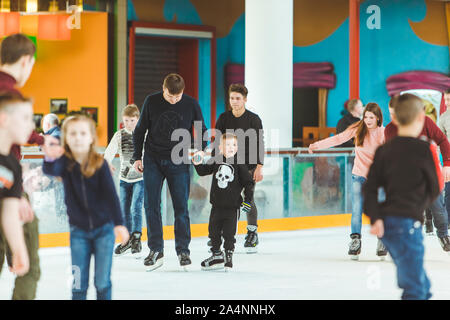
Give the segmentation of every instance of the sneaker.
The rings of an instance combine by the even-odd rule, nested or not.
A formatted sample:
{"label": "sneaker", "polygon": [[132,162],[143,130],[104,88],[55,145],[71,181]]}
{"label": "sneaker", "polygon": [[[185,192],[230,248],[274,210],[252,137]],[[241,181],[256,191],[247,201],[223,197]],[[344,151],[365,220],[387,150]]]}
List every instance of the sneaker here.
{"label": "sneaker", "polygon": [[248,232],[245,238],[244,248],[246,249],[247,253],[256,253],[257,251],[257,246],[259,242],[258,240],[258,236],[256,232],[257,231],[252,231],[248,230]]}
{"label": "sneaker", "polygon": [[439,241],[444,251],[449,252],[450,250],[450,240],[449,236],[445,236],[443,237],[439,237]]}
{"label": "sneaker", "polygon": [[126,254],[127,252],[128,254],[128,250],[131,249],[131,240],[128,240],[124,245],[120,244],[115,248],[114,253],[116,257],[118,257]]}
{"label": "sneaker", "polygon": [[130,239],[131,243],[131,252],[132,254],[136,254],[141,253],[142,249],[141,238],[141,232],[133,232]]}
{"label": "sneaker", "polygon": [[361,235],[359,234],[353,233],[355,234],[351,234],[350,236],[352,240],[349,245],[349,248],[348,255],[350,255],[352,260],[357,260],[359,259],[359,255],[361,252]]}
{"label": "sneaker", "polygon": [[378,239],[376,252],[377,256],[379,256],[381,260],[385,260],[385,258],[387,254],[387,250],[386,248],[380,239]]}
{"label": "sneaker", "polygon": [[217,251],[219,252],[214,252],[210,257],[201,262],[201,268],[206,271],[209,270],[221,269],[224,268],[224,256],[222,251]]}
{"label": "sneaker", "polygon": [[225,262],[224,266],[226,271],[232,268],[233,266],[232,260],[233,254],[233,250],[225,250]]}
{"label": "sneaker", "polygon": [[186,267],[190,265],[191,265],[191,261],[190,257],[188,253],[180,253],[182,254],[178,255],[180,266],[182,267],[187,271]]}
{"label": "sneaker", "polygon": [[151,250],[150,251],[149,255],[145,258],[144,263],[144,264],[147,268],[147,271],[152,271],[162,266],[163,264],[163,258],[164,256],[162,252],[159,252]]}

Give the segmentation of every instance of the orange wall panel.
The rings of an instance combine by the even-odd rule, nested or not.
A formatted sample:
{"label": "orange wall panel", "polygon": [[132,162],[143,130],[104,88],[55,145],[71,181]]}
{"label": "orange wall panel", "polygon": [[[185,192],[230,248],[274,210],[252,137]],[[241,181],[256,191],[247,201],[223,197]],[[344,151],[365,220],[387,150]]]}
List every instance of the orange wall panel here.
{"label": "orange wall panel", "polygon": [[72,29],[70,41],[51,41],[37,40],[37,56],[35,65],[27,84],[22,90],[24,94],[34,99],[34,113],[50,113],[50,98],[68,98],[68,111],[79,110],[81,106],[98,107],[98,128],[99,146],[107,146],[108,86],[108,28],[107,13],[83,12],[81,18],[81,29]]}

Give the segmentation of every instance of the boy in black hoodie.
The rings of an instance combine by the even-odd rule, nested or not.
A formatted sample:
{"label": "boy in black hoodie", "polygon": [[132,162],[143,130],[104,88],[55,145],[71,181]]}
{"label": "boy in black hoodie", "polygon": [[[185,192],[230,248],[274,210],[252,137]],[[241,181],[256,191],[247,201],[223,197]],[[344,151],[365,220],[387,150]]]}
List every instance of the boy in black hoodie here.
{"label": "boy in black hoodie", "polygon": [[[253,187],[254,182],[246,165],[240,164],[236,164],[237,142],[237,137],[233,134],[226,133],[221,136],[219,148],[220,154],[215,158],[211,158],[206,164],[202,164],[202,160],[205,154],[201,151],[196,153],[192,160],[195,166],[197,173],[202,176],[213,174],[210,196],[210,201],[212,208],[209,223],[209,234],[212,244],[211,252],[212,256],[204,260],[201,264],[203,270],[219,269],[224,267],[227,269],[232,268],[232,256],[234,251],[235,237],[241,206],[243,211],[247,213],[250,211],[253,194],[250,189]],[[225,254],[220,250],[223,235]],[[244,203],[241,194],[243,188],[245,199]]]}
{"label": "boy in black hoodie", "polygon": [[[370,217],[372,226],[371,233],[382,239],[397,268],[398,286],[403,289],[402,299],[427,299],[431,297],[429,280],[424,269],[424,251],[422,230],[423,212],[439,195],[443,187],[443,180],[439,165],[436,145],[430,143],[417,138],[422,130],[426,116],[423,109],[423,101],[410,93],[399,96],[394,106],[395,116],[394,120],[398,126],[398,136],[392,139],[377,149],[366,183],[363,187],[364,200],[364,212]],[[386,199],[383,203],[378,202],[377,196],[379,187],[383,187],[386,193]]]}

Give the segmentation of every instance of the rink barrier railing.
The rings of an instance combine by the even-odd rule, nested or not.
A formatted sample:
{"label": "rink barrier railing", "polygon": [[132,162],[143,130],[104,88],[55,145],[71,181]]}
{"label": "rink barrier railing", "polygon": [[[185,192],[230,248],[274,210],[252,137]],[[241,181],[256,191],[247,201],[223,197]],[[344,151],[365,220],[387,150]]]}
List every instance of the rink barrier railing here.
{"label": "rink barrier railing", "polygon": [[[344,207],[346,211],[338,211],[337,214],[320,214],[309,216],[289,217],[285,215],[281,218],[271,219],[258,219],[258,232],[290,231],[295,230],[350,226],[351,216],[347,200]],[[288,157],[292,158],[296,157],[307,158],[341,154],[354,155],[354,148],[336,148],[317,151],[310,155],[307,148],[284,148],[282,149],[272,149],[266,150],[265,154],[270,157]],[[62,232],[60,233],[44,233],[39,235],[40,245],[41,248],[50,247],[60,247],[69,246],[69,232]],[[208,223],[193,223],[191,226],[191,237],[208,237]],[[23,148],[23,159],[43,159],[43,154],[37,147]],[[174,229],[173,225],[163,225],[164,237],[166,240],[174,238]],[[246,221],[238,221],[238,234],[246,234]],[[284,199],[285,207],[290,207],[292,199]],[[144,226],[142,240],[147,241],[147,231]],[[292,182],[282,188],[291,188],[285,192],[292,192]],[[344,197],[347,197],[348,187],[346,182],[345,185]],[[292,177],[291,166],[290,166],[287,175],[289,179]],[[363,224],[369,224],[367,217],[363,216]],[[99,152],[104,151],[99,148]]]}

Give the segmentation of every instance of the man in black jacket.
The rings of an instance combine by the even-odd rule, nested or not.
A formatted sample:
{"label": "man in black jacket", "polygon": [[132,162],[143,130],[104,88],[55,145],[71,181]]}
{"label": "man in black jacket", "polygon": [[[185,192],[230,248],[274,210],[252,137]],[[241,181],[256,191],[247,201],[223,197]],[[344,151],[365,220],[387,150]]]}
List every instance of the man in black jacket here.
{"label": "man in black jacket", "polygon": [[[188,204],[190,185],[190,160],[181,162],[172,157],[172,152],[185,140],[179,141],[172,140],[172,136],[176,130],[185,132],[192,138],[194,122],[200,122],[202,126],[202,132],[194,132],[201,137],[206,130],[200,106],[195,99],[183,93],[185,87],[183,78],[177,74],[169,74],[165,79],[163,85],[163,91],[146,97],[141,112],[140,118],[133,133],[134,153],[132,159],[135,169],[139,172],[143,172],[144,184],[144,204],[147,223],[148,244],[150,252],[144,263],[148,272],[162,266],[164,244],[161,211],[161,192],[164,179],[167,179],[168,186],[171,194],[175,217],[174,227],[176,251],[180,262],[180,266],[185,267],[191,264],[189,246],[191,238]],[[184,150],[181,156],[183,159],[189,157]],[[145,140],[145,153],[142,161],[144,138]],[[206,142],[202,141],[202,148],[206,148]],[[148,129],[146,140],[145,137]]]}
{"label": "man in black jacket", "polygon": [[[344,131],[351,125],[356,122],[360,121],[362,116],[363,110],[363,105],[360,99],[353,99],[348,101],[347,105],[347,109],[348,113],[341,118],[338,123],[336,127],[336,135]],[[352,139],[338,146],[339,147],[354,147],[353,139]]]}

